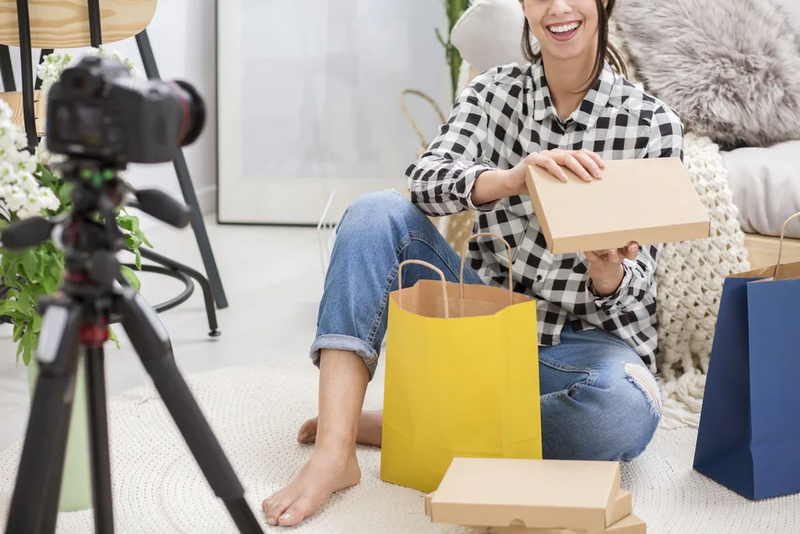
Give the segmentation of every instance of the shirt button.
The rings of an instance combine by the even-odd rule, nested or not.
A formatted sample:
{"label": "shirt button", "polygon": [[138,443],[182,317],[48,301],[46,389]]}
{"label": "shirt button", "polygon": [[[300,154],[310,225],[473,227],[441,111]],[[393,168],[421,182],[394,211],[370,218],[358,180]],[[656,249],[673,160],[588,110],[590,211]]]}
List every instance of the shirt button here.
{"label": "shirt button", "polygon": [[539,281],[541,281],[542,277],[541,275],[537,275],[536,279],[537,283]]}

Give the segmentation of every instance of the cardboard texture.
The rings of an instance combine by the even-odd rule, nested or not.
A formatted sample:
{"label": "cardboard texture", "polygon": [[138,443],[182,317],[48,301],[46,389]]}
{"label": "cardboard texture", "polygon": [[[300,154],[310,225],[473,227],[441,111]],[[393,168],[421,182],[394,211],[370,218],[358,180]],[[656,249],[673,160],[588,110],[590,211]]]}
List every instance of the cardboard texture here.
{"label": "cardboard texture", "polygon": [[800,263],[782,264],[775,277],[775,266],[727,277],[724,284],[706,384],[694,460],[694,468],[747,498],[756,499],[780,496],[800,492],[800,457],[797,453],[797,445],[800,440],[800,428],[797,424],[797,415],[800,411],[800,398],[796,393],[800,387],[800,359],[798,355],[798,318],[800,314]]}
{"label": "cardboard texture", "polygon": [[[636,516],[631,514],[601,531],[600,534],[646,534],[646,523]],[[541,529],[529,528],[522,526],[516,526],[512,527],[505,527],[495,528],[488,531],[497,534],[586,534],[586,531],[582,531],[569,529]]]}
{"label": "cardboard texture", "polygon": [[[472,285],[464,285],[464,299],[460,298],[461,286],[455,282],[442,285],[442,281],[421,280],[412,287],[391,293],[389,302],[381,459],[381,480],[427,492],[436,490],[454,457],[541,458],[541,417],[539,389],[536,301],[502,288]],[[449,317],[445,319],[444,302],[448,304]]]}
{"label": "cardboard texture", "polygon": [[[600,532],[618,532],[618,534],[638,534],[641,530],[613,530],[635,526],[639,528],[644,528],[644,523],[635,516],[632,516],[632,495],[629,491],[620,489],[612,508],[612,513],[610,518],[611,526]],[[519,526],[499,527],[492,528],[484,526],[470,526],[470,528],[494,532],[498,534],[583,534],[587,531],[569,529],[531,528],[520,525]],[[427,517],[431,517],[434,492],[425,496],[425,513]]]}
{"label": "cardboard texture", "polygon": [[531,165],[527,178],[527,185],[535,213],[540,223],[550,251],[555,254],[562,254],[611,249],[623,247],[634,241],[642,245],[648,245],[706,238],[710,236],[710,220],[682,162],[677,158],[606,161],[602,179],[585,182],[566,167],[562,167],[568,178],[568,182],[562,182],[540,167]]}
{"label": "cardboard texture", "polygon": [[526,460],[455,458],[430,502],[431,521],[460,525],[479,525],[493,528],[519,525],[531,529],[571,529],[590,534],[601,532],[613,524],[622,515],[630,514],[630,495],[620,494],[620,471],[618,462],[541,460]]}

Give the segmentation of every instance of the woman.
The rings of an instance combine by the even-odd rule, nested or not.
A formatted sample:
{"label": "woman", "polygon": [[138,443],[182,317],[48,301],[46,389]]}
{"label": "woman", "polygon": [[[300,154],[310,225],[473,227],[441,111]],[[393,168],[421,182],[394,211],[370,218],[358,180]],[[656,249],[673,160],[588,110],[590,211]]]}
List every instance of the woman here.
{"label": "woman", "polygon": [[[366,387],[374,372],[385,330],[388,293],[397,288],[398,263],[408,258],[422,259],[439,267],[451,281],[458,281],[460,259],[424,215],[443,215],[470,209],[479,212],[478,229],[503,235],[514,248],[513,280],[516,290],[538,298],[543,453],[545,458],[623,460],[639,456],[651,439],[660,420],[661,395],[651,372],[655,370],[656,330],[654,275],[659,246],[640,247],[634,242],[624,249],[555,256],[549,253],[525,188],[526,169],[532,163],[565,180],[561,164],[585,180],[600,179],[605,159],[682,157],[683,126],[674,111],[612,71],[609,62],[621,71],[619,55],[608,42],[608,19],[616,0],[520,0],[526,19],[522,45],[531,64],[502,66],[477,77],[459,97],[446,124],[426,152],[408,171],[412,203],[387,191],[361,197],[351,205],[340,223],[319,313],[318,336],[311,355],[320,368],[319,418],[306,422],[299,431],[299,442],[316,442],[314,454],[293,483],[263,502],[269,524],[294,525],[317,511],[332,492],[354,485],[361,479],[354,444],[381,445],[381,412],[361,412]],[[507,285],[505,248],[491,238],[470,243],[467,283]],[[413,265],[403,274],[408,286],[432,273]],[[532,31],[542,50],[534,53],[529,37]]]}

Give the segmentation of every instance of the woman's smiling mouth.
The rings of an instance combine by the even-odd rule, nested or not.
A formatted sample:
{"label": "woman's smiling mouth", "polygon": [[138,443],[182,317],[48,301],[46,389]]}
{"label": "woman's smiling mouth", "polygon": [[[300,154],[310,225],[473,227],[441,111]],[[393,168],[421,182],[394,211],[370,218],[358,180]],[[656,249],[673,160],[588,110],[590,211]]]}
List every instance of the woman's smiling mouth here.
{"label": "woman's smiling mouth", "polygon": [[547,29],[552,38],[558,41],[567,41],[573,37],[577,32],[582,23],[578,21],[571,21],[573,22],[558,23],[547,26]]}

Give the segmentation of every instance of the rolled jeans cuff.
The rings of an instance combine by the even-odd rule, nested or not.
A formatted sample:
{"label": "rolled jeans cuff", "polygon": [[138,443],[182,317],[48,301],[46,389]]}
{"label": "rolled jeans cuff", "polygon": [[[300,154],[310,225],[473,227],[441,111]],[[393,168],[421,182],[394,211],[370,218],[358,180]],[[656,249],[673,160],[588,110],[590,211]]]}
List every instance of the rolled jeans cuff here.
{"label": "rolled jeans cuff", "polygon": [[369,373],[369,380],[371,381],[375,373],[378,360],[378,353],[368,343],[361,339],[353,336],[333,334],[328,334],[317,337],[310,350],[310,356],[314,364],[319,368],[321,349],[348,351],[355,352],[364,361]]}

